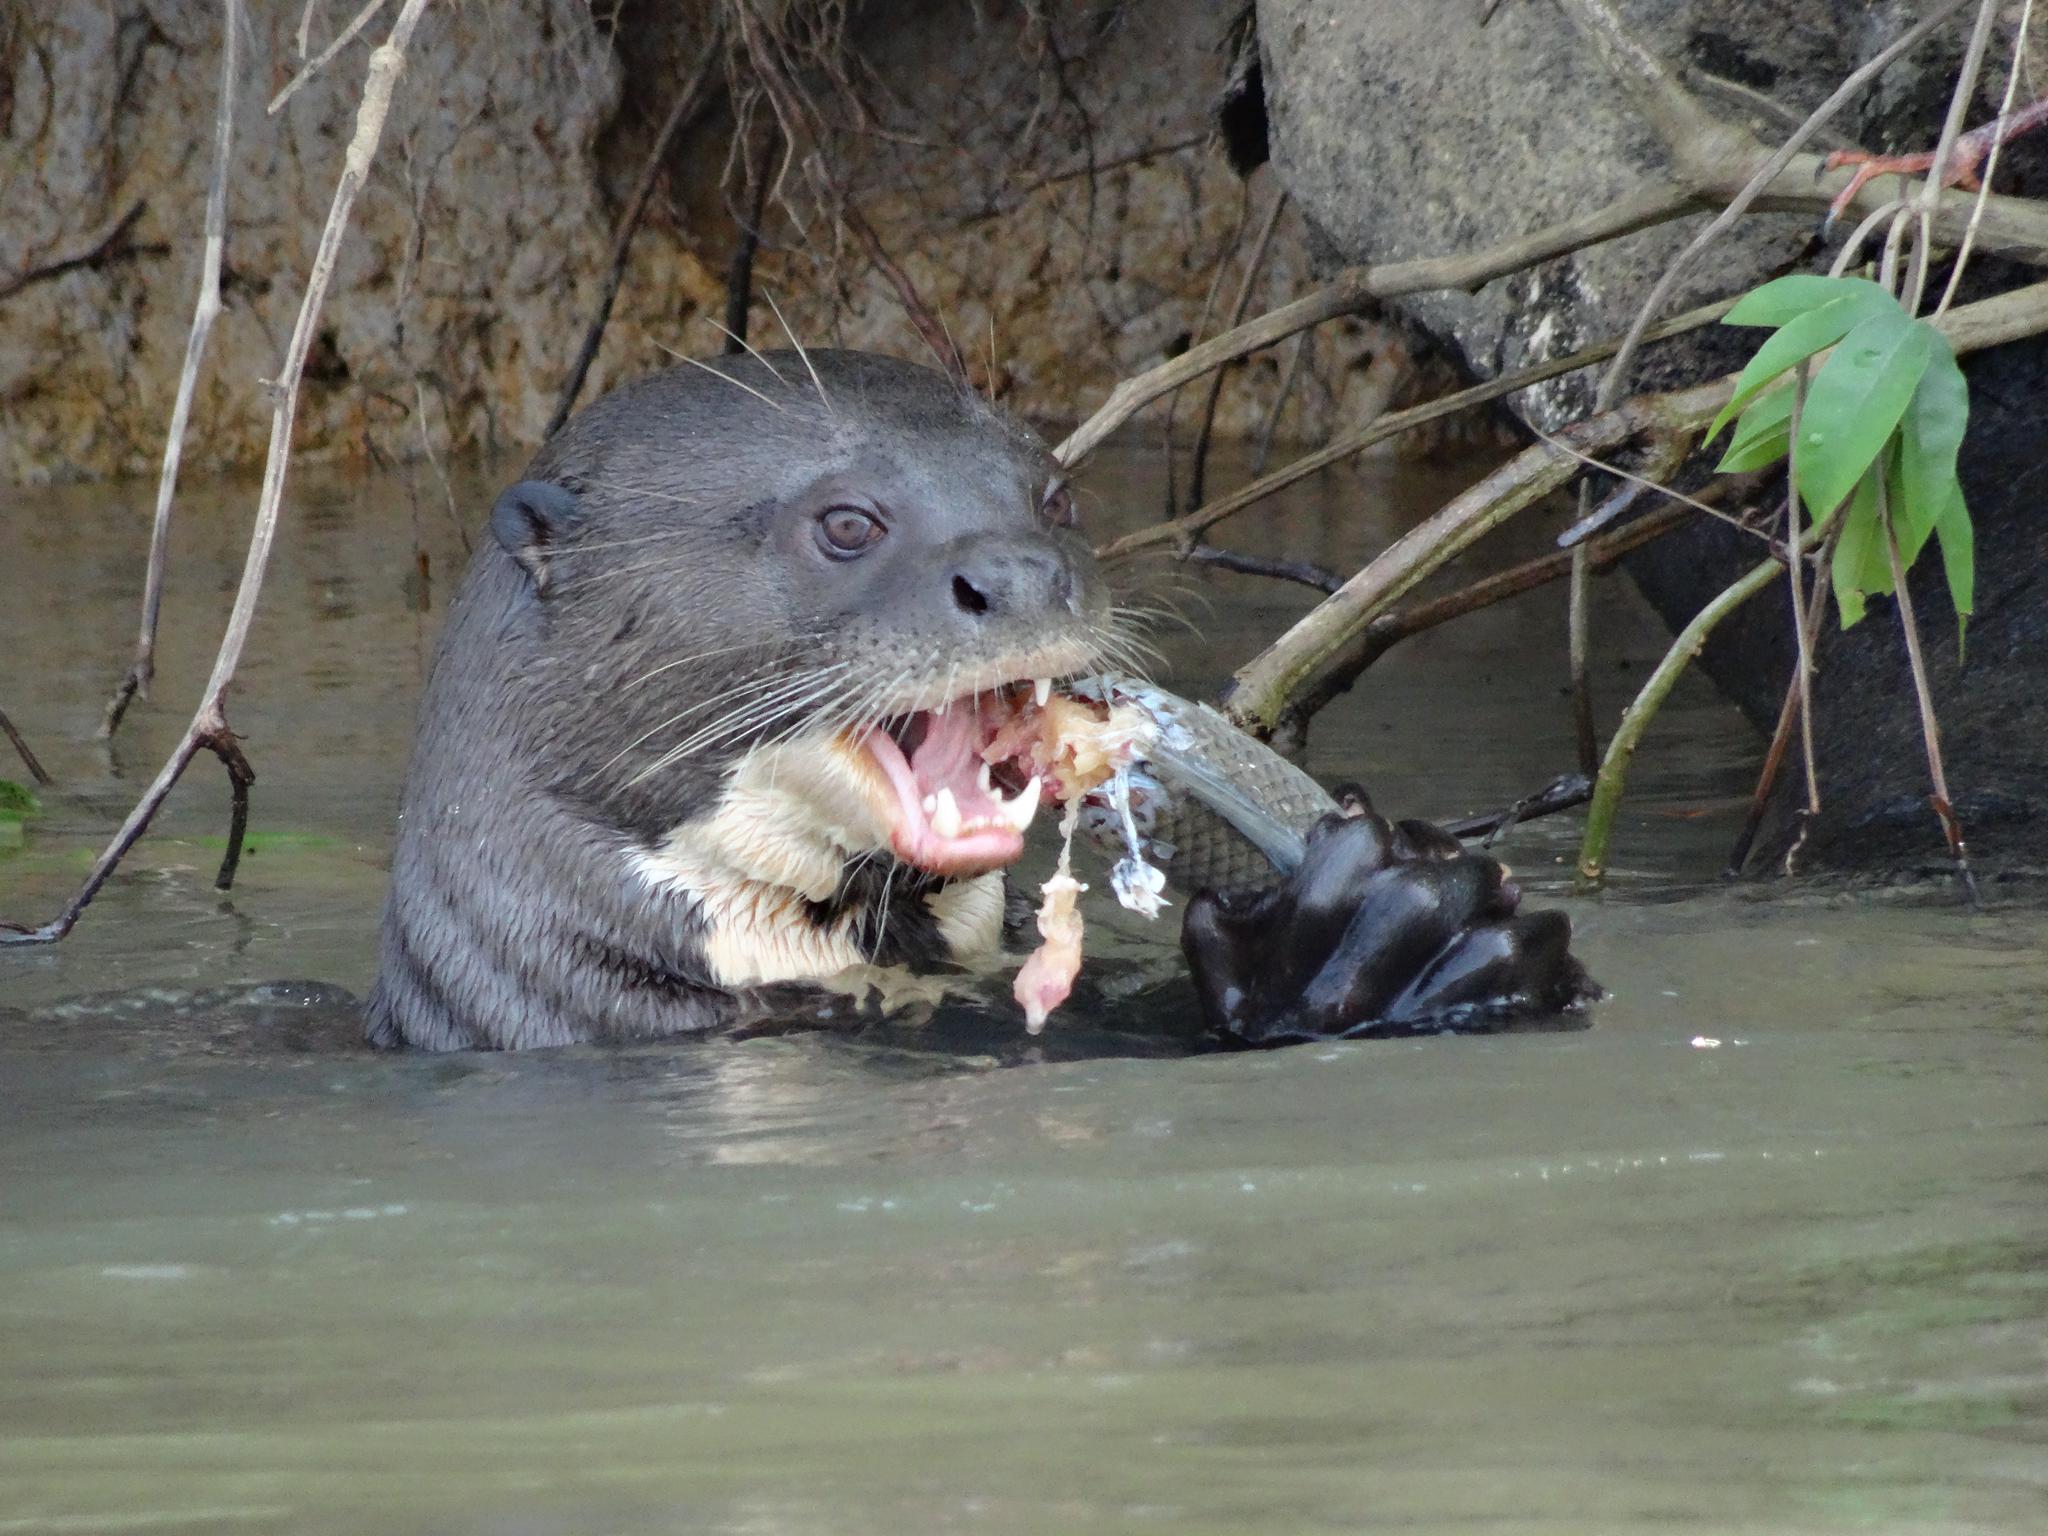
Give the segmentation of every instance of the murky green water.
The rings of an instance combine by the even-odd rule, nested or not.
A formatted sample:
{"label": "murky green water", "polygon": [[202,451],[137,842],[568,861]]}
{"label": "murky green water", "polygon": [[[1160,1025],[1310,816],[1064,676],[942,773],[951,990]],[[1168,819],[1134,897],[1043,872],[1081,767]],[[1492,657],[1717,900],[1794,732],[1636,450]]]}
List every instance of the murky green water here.
{"label": "murky green water", "polygon": [[[1640,761],[1612,895],[1577,901],[1562,886],[1574,818],[1518,830],[1508,855],[1537,897],[1570,905],[1588,964],[1615,993],[1588,1030],[1169,1060],[1095,1059],[991,1070],[975,1058],[824,1037],[511,1057],[373,1057],[344,1048],[332,1009],[208,1009],[138,997],[299,976],[364,988],[415,690],[459,553],[444,487],[427,473],[303,482],[234,715],[258,769],[255,847],[230,901],[210,889],[225,801],[216,771],[201,771],[65,946],[0,953],[0,1020],[0,1531],[562,1532],[2031,1531],[2048,1526],[2048,925],[2038,913],[1758,896],[1713,884],[1754,749],[1704,690],[1684,690]],[[148,488],[0,494],[0,698],[64,780],[20,850],[0,850],[0,906],[17,919],[46,916],[174,739],[217,637],[253,487],[197,489],[175,558],[164,681],[108,759],[90,733],[131,629]],[[1400,648],[1321,725],[1314,766],[1367,781],[1391,810],[1448,814],[1504,802],[1568,764],[1553,592]],[[1347,567],[1449,484],[1426,474],[1377,470],[1301,496],[1272,537]],[[1307,596],[1230,577],[1182,581],[1209,654],[1177,675],[1191,689],[1238,662]],[[1616,708],[1661,639],[1618,584],[1604,592],[1605,705]],[[1101,497],[1149,510],[1157,467],[1127,460],[1096,475]],[[1121,963],[1171,953],[1171,932],[1124,931]],[[454,498],[480,508],[494,478],[462,475]],[[52,1010],[58,999],[119,989],[125,1003]],[[412,576],[416,540],[433,554],[430,603]]]}

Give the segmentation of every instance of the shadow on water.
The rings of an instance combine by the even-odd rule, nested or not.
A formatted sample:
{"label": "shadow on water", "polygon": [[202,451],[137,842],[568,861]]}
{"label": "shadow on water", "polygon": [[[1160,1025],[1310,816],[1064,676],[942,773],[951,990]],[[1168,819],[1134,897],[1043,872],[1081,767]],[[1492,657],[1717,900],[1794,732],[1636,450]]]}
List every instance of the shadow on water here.
{"label": "shadow on water", "polygon": [[[0,954],[0,1486],[0,1530],[991,1532],[1473,1530],[2035,1531],[2048,1494],[2048,1075],[2042,918],[1714,884],[1757,749],[1726,707],[1687,683],[1640,754],[1606,896],[1570,892],[1576,816],[1516,828],[1504,850],[1531,902],[1569,910],[1588,966],[1612,991],[1584,1030],[1200,1054],[1170,929],[1092,909],[1090,994],[1033,1041],[1001,1007],[946,1007],[929,1022],[614,1050],[424,1057],[355,1047],[414,701],[461,546],[433,476],[304,478],[233,712],[258,771],[253,844],[232,897],[211,890],[226,797],[205,763],[64,946]],[[231,485],[191,495],[176,540],[161,682],[109,755],[91,735],[131,630],[149,488],[38,492],[38,516],[0,519],[6,706],[61,779],[17,846],[0,846],[0,906],[17,918],[53,910],[174,739],[208,664],[253,492]],[[1570,765],[1559,594],[1545,591],[1400,646],[1318,724],[1310,765],[1400,814],[1448,816],[1506,803]],[[1349,570],[1463,478],[1383,465],[1308,486],[1242,539]],[[1162,633],[1182,691],[1205,693],[1314,600],[1306,590],[1152,565],[1129,576],[1189,618]],[[1615,710],[1666,642],[1624,587],[1601,587],[1599,698]],[[1152,515],[1161,465],[1131,454],[1092,472],[1096,528]],[[481,508],[510,464],[459,478],[456,503]]]}

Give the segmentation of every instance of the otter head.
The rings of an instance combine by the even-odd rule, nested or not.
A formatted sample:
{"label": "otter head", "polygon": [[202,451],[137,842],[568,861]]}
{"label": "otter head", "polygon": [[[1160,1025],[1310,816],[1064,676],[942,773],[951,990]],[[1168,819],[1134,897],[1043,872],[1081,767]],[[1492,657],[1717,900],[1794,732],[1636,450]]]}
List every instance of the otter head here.
{"label": "otter head", "polygon": [[[509,718],[545,791],[612,836],[646,885],[687,899],[703,926],[712,980],[723,987],[813,978],[849,962],[920,957],[904,945],[957,952],[993,944],[1000,892],[945,890],[1017,859],[1041,786],[984,753],[1014,706],[1056,680],[1102,664],[1121,648],[1104,587],[1079,537],[1060,467],[1038,438],[972,393],[928,369],[860,353],[816,352],[740,358],[662,372],[604,397],[575,418],[496,505],[491,522],[500,554],[517,569],[519,623],[499,686],[513,698]],[[898,954],[882,953],[890,916],[908,900],[931,920],[898,926]]]}

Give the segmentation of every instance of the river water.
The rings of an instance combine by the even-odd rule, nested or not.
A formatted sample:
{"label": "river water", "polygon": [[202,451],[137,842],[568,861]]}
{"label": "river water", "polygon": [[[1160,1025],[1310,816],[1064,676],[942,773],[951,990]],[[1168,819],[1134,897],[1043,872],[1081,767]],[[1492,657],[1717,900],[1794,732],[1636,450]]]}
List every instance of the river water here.
{"label": "river water", "polygon": [[[810,1036],[653,1048],[434,1058],[356,1052],[346,1007],[322,989],[245,990],[284,977],[364,990],[413,706],[467,526],[516,467],[301,478],[232,716],[258,769],[252,850],[230,899],[211,890],[226,794],[207,761],[65,945],[0,953],[0,1530],[581,1533],[1983,1531],[2048,1529],[2048,926],[2039,910],[1716,883],[1757,745],[1704,686],[1683,686],[1639,757],[1606,896],[1570,893],[1576,816],[1518,828],[1504,850],[1534,900],[1570,909],[1584,959],[1612,993],[1586,1029],[1161,1059],[1098,1052],[1117,1018],[1056,1018],[1037,1061],[1001,1014],[938,1041]],[[48,916],[174,740],[218,638],[255,486],[192,487],[176,543],[161,683],[108,754],[91,732],[131,633],[150,488],[0,492],[0,699],[61,779],[18,844],[0,843],[0,910],[19,920]],[[1550,590],[1399,647],[1318,724],[1310,766],[1367,782],[1392,813],[1449,815],[1505,803],[1569,765],[1558,592]],[[1350,568],[1460,483],[1450,472],[1372,465],[1310,486],[1245,538]],[[1192,625],[1162,634],[1185,692],[1209,687],[1312,599],[1303,588],[1153,569]],[[1610,719],[1664,641],[1619,580],[1600,587],[1600,697]],[[1154,514],[1161,466],[1129,453],[1092,473],[1089,513],[1100,530]],[[1112,977],[1173,957],[1173,934],[1098,912],[1098,971]]]}

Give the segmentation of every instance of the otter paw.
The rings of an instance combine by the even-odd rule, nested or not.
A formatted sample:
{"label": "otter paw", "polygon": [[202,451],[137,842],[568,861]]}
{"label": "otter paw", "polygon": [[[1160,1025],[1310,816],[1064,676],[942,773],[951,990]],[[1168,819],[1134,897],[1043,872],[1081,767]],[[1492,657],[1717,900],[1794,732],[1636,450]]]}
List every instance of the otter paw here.
{"label": "otter paw", "polygon": [[1452,836],[1425,822],[1391,824],[1362,806],[1355,815],[1328,814],[1310,831],[1305,862],[1277,887],[1252,893],[1200,893],[1188,904],[1181,937],[1209,1027],[1229,1042],[1255,1046],[1477,1026],[1580,1009],[1600,992],[1569,951],[1570,921],[1558,911],[1518,913],[1519,891],[1498,860],[1465,850]]}

